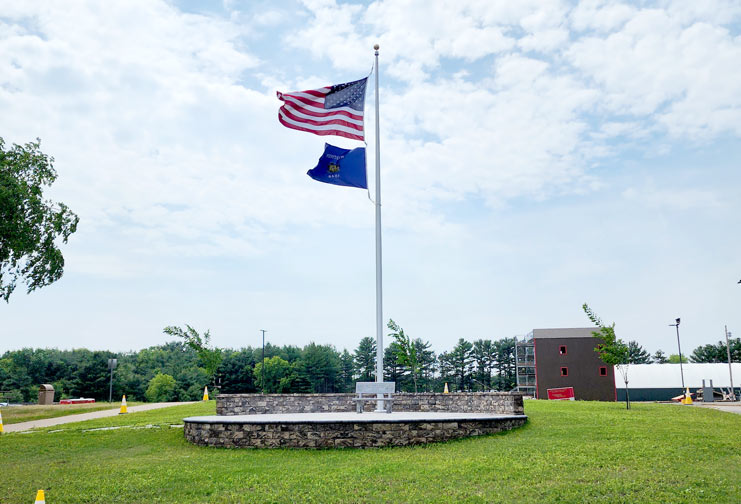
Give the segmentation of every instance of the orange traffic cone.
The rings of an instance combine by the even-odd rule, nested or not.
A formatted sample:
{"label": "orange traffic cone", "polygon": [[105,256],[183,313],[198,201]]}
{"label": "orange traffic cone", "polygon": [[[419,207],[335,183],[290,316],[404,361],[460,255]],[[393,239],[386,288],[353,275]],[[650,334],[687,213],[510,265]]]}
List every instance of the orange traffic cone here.
{"label": "orange traffic cone", "polygon": [[124,395],[122,399],[122,403],[120,409],[119,414],[127,414],[127,409],[126,396]]}
{"label": "orange traffic cone", "polygon": [[44,490],[38,490],[37,493],[36,498],[34,504],[45,504],[45,499]]}
{"label": "orange traffic cone", "polygon": [[447,394],[449,393],[448,383],[446,381],[444,387],[444,392],[442,393]]}
{"label": "orange traffic cone", "polygon": [[688,387],[686,389],[684,404],[689,405],[693,404],[692,397],[691,399],[691,394]]}
{"label": "orange traffic cone", "polygon": [[207,401],[209,400],[208,389],[206,385],[203,396],[203,401]]}

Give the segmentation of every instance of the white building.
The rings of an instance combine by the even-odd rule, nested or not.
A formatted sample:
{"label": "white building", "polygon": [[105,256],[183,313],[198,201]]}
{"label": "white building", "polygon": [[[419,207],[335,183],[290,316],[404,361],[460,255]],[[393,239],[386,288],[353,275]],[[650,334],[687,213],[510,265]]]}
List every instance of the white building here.
{"label": "white building", "polygon": [[[628,386],[631,400],[640,401],[666,401],[682,393],[682,380],[679,364],[633,364],[628,367]],[[712,379],[714,389],[730,389],[729,365],[725,363],[683,363],[682,367],[685,386],[690,388],[693,393],[702,387],[702,379],[708,387]],[[741,363],[732,363],[733,382],[737,397],[741,389]],[[618,401],[625,401],[625,385],[621,375],[616,369],[615,380]]]}

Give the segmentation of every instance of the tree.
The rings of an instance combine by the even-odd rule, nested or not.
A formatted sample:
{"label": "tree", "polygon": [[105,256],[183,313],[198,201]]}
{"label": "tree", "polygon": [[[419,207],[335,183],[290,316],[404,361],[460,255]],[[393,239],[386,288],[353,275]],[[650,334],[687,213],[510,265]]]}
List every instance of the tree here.
{"label": "tree", "polygon": [[436,362],[435,353],[430,349],[431,345],[429,341],[423,342],[420,338],[416,338],[414,341],[418,358],[420,370],[420,375],[425,391],[429,392],[432,378],[435,370],[435,364]]}
{"label": "tree", "polygon": [[311,392],[318,393],[335,392],[338,379],[340,363],[337,351],[330,345],[318,345],[312,342],[304,348],[302,358],[297,364],[298,376],[306,379],[310,384]]}
{"label": "tree", "polygon": [[197,353],[200,360],[212,385],[215,384],[215,375],[222,361],[223,357],[221,349],[213,348],[210,343],[210,334],[207,329],[202,336],[193,328],[186,324],[185,330],[175,326],[168,326],[163,330],[167,335],[178,337],[183,339],[186,345],[192,349]]}
{"label": "tree", "polygon": [[376,358],[376,342],[370,337],[365,337],[361,339],[358,347],[355,351],[355,368],[359,381],[373,381],[375,376]]}
{"label": "tree", "polygon": [[401,366],[405,366],[410,372],[414,386],[414,393],[418,393],[418,377],[420,368],[416,344],[411,339],[397,323],[390,319],[387,325],[388,329],[394,332],[389,334],[394,338],[396,344],[395,353],[398,362]]}
{"label": "tree", "polygon": [[652,362],[655,363],[659,364],[663,364],[668,362],[668,359],[662,350],[658,349],[655,353],[652,358]]}
{"label": "tree", "polygon": [[63,276],[64,258],[56,243],[60,237],[65,244],[70,235],[76,231],[79,219],[66,205],[43,199],[43,187],[52,185],[58,176],[53,166],[54,159],[40,152],[40,139],[22,146],[14,144],[8,151],[4,150],[4,140],[0,137],[0,297],[7,303],[19,280],[26,284],[28,293],[59,280]]}
{"label": "tree", "polygon": [[[679,364],[680,362],[680,358],[679,354],[670,354],[669,358],[668,359],[668,363],[675,364]],[[682,355],[681,360],[682,363],[687,363],[689,362],[686,355]]]}
{"label": "tree", "polygon": [[384,349],[383,370],[383,381],[396,383],[396,392],[404,391],[405,382],[404,377],[405,370],[398,360],[397,353],[398,345],[394,340]]}
{"label": "tree", "polygon": [[347,349],[344,349],[340,357],[340,370],[341,388],[341,392],[348,392],[352,391],[353,384],[354,364],[354,360],[352,354],[349,353]]}
{"label": "tree", "polygon": [[516,368],[515,357],[515,338],[504,338],[493,343],[496,354],[495,358],[498,375],[497,380],[498,386],[498,390],[503,391],[510,390],[516,386],[516,379],[515,372]]}
{"label": "tree", "polygon": [[728,350],[730,348],[731,358],[731,362],[741,362],[741,338],[730,338],[728,342],[728,349],[725,341],[720,341],[716,344],[708,344],[695,348],[690,356],[691,362],[704,363],[724,363],[728,361]]}
{"label": "tree", "polygon": [[628,343],[629,363],[632,364],[647,364],[651,363],[651,357],[648,351],[635,341],[631,341]]}
{"label": "tree", "polygon": [[275,356],[269,359],[267,357],[263,363],[258,363],[255,367],[255,374],[257,386],[266,393],[283,393],[289,391],[293,380],[297,377],[293,369],[289,362],[277,356]]}
{"label": "tree", "polygon": [[472,351],[473,345],[469,342],[462,338],[460,338],[458,342],[451,352],[450,355],[455,375],[458,380],[458,390],[461,391],[466,390],[466,385],[471,383],[470,382],[472,367]]}
{"label": "tree", "polygon": [[255,363],[253,359],[253,353],[251,348],[238,351],[230,350],[223,351],[223,359],[216,375],[222,379],[220,392],[229,394],[234,393],[256,392],[253,370]]}
{"label": "tree", "polygon": [[495,356],[494,347],[491,340],[484,340],[480,339],[473,342],[473,358],[475,363],[476,373],[476,381],[485,389],[491,389],[491,377],[493,365],[493,357]]}
{"label": "tree", "polygon": [[601,359],[605,364],[612,365],[619,371],[624,381],[626,390],[626,409],[630,409],[629,393],[628,386],[628,370],[630,362],[630,355],[629,346],[620,339],[616,338],[614,327],[614,323],[609,326],[604,325],[600,318],[584,303],[582,307],[590,320],[594,324],[600,329],[591,333],[601,341],[594,350],[598,353]]}
{"label": "tree", "polygon": [[175,399],[176,380],[171,375],[167,374],[157,373],[149,382],[145,395],[148,401],[153,402],[167,402]]}
{"label": "tree", "polygon": [[456,376],[454,361],[453,357],[452,352],[443,352],[437,357],[441,383],[450,382],[455,380],[455,374]]}
{"label": "tree", "polygon": [[86,350],[79,356],[78,368],[76,372],[69,391],[72,396],[77,397],[86,397],[99,399],[108,398],[109,376],[107,365],[108,358],[114,357],[110,352],[97,351],[93,352]]}

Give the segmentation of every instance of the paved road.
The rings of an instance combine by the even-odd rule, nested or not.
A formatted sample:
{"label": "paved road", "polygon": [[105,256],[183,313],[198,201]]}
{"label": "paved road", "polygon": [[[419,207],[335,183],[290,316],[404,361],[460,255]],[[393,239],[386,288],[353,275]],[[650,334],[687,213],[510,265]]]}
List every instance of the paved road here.
{"label": "paved road", "polygon": [[[58,425],[88,420],[108,417],[117,416],[119,412],[119,408],[98,411],[53,418],[24,422],[14,424],[4,425],[4,432],[15,432],[26,431],[31,429]],[[151,410],[180,405],[191,404],[195,402],[165,402],[163,403],[155,403],[128,407],[129,414],[138,412]]]}
{"label": "paved road", "polygon": [[741,402],[723,403],[708,403],[696,402],[692,404],[701,407],[710,408],[737,414],[741,414]]}

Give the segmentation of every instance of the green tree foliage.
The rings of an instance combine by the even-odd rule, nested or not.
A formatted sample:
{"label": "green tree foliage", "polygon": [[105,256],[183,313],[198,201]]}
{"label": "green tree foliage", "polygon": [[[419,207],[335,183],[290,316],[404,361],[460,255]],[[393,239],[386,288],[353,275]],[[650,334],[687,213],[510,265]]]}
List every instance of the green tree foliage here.
{"label": "green tree foliage", "polygon": [[304,348],[302,355],[296,364],[297,375],[307,381],[310,385],[310,392],[317,393],[327,393],[338,392],[340,387],[340,361],[338,353],[332,345],[318,345],[312,342]]}
{"label": "green tree foliage", "polygon": [[254,376],[254,369],[255,363],[253,350],[250,348],[239,350],[226,350],[222,351],[223,359],[217,371],[217,379],[219,383],[219,391],[227,394],[256,392],[257,388]]}
{"label": "green tree foliage", "polygon": [[397,356],[398,350],[398,344],[392,341],[385,349],[383,363],[384,368],[383,377],[384,381],[389,382],[396,382],[396,391],[402,391],[406,389],[407,376],[405,374],[405,369],[400,363]]}
{"label": "green tree foliage", "polygon": [[662,350],[657,350],[653,356],[652,357],[652,363],[663,364],[668,362],[668,358],[667,357]]}
{"label": "green tree foliage", "polygon": [[0,137],[0,298],[8,302],[19,281],[25,283],[28,293],[59,280],[63,276],[64,258],[56,243],[59,238],[66,243],[70,235],[76,231],[79,219],[66,205],[43,199],[43,189],[53,184],[57,177],[53,164],[54,159],[40,152],[40,139],[22,146],[14,145],[6,151],[4,147],[4,140]]}
{"label": "green tree foliage", "polygon": [[114,355],[109,352],[86,352],[80,362],[75,378],[71,383],[69,393],[74,397],[98,398],[102,397],[107,399],[110,375],[107,367],[108,359]]}
{"label": "green tree foliage", "polygon": [[594,337],[598,338],[600,341],[595,350],[605,364],[612,365],[620,372],[625,384],[626,390],[626,409],[630,409],[629,393],[628,386],[628,370],[630,362],[630,354],[629,345],[616,337],[614,327],[614,323],[608,326],[604,324],[600,318],[594,313],[585,302],[582,307],[591,322],[597,326],[599,330],[592,333]]}
{"label": "green tree foliage", "polygon": [[149,382],[145,395],[148,401],[153,402],[168,402],[176,399],[176,381],[171,375],[167,374],[157,373]]}
{"label": "green tree foliage", "polygon": [[461,337],[450,353],[449,357],[457,383],[457,390],[462,391],[471,389],[473,365],[473,345]]}
{"label": "green tree foliage", "polygon": [[455,376],[455,372],[451,354],[450,352],[443,352],[438,355],[438,370],[441,384],[447,383],[451,386],[454,386]]}
{"label": "green tree foliage", "polygon": [[197,353],[210,382],[214,385],[215,376],[218,369],[221,364],[223,357],[221,349],[212,347],[210,341],[210,334],[207,329],[202,336],[193,328],[186,324],[186,330],[176,326],[169,326],[164,328],[163,332],[171,336],[182,338],[187,346],[191,348]]}
{"label": "green tree foliage", "polygon": [[[728,350],[725,341],[720,341],[716,344],[710,344],[702,345],[694,349],[689,358],[691,362],[702,363],[723,363],[728,362]],[[741,362],[741,338],[730,338],[728,344],[730,350],[731,362]]]}
{"label": "green tree foliage", "polygon": [[[669,358],[668,359],[668,363],[675,364],[679,364],[680,362],[680,358],[679,354],[670,354]],[[689,363],[688,359],[686,355],[682,355],[681,360],[682,363]]]}
{"label": "green tree foliage", "polygon": [[[220,349],[221,361],[213,377],[209,376],[198,352],[181,337],[175,341],[133,352],[115,353],[89,350],[24,349],[7,352],[0,356],[0,391],[15,402],[36,402],[39,383],[50,383],[55,387],[56,399],[85,396],[107,401],[110,375],[107,366],[108,358],[118,358],[118,367],[114,373],[113,387],[114,397],[119,398],[125,394],[129,400],[146,400],[149,386],[153,378],[159,374],[172,376],[175,384],[170,397],[174,400],[200,400],[204,386],[217,382],[219,391],[226,393],[248,393],[262,390],[260,357],[262,348]],[[331,345],[310,344],[303,347],[266,345],[266,392],[289,393],[353,392],[356,380],[373,381],[375,368],[375,344],[371,338],[364,338],[354,353],[344,349],[341,353]],[[451,391],[487,389],[490,383],[493,389],[508,391],[515,387],[514,339],[489,340],[481,339],[471,343],[461,338],[453,349],[436,356],[429,343],[417,338],[408,342],[414,345],[417,358],[417,391],[442,391],[445,382],[449,383]],[[409,367],[398,359],[403,352],[395,338],[384,349],[384,380],[397,382],[397,391],[414,392],[415,386]]]}
{"label": "green tree foliage", "polygon": [[418,347],[412,339],[404,333],[404,330],[390,318],[387,325],[388,329],[392,331],[389,335],[393,337],[395,345],[394,352],[397,362],[402,366],[406,368],[412,379],[414,387],[414,392],[418,393],[418,381],[420,373],[420,360],[417,352]]}
{"label": "green tree foliage", "polygon": [[647,364],[651,363],[651,357],[648,351],[635,341],[629,341],[628,344],[629,364]]}
{"label": "green tree foliage", "polygon": [[493,343],[495,354],[494,360],[497,371],[496,384],[497,390],[504,391],[508,391],[512,389],[516,386],[516,381],[515,342],[515,338],[504,338]]}
{"label": "green tree foliage", "polygon": [[355,365],[355,371],[359,381],[374,381],[376,372],[376,343],[374,339],[370,337],[363,337],[360,341],[358,346],[354,353]]}
{"label": "green tree foliage", "polygon": [[256,379],[257,387],[265,393],[285,393],[291,390],[291,386],[293,382],[297,377],[294,369],[290,363],[278,356],[268,358],[266,357],[265,361],[256,365],[254,371]]}
{"label": "green tree foliage", "polygon": [[340,377],[341,387],[340,392],[353,392],[354,360],[353,355],[349,353],[347,349],[344,349],[340,357]]}
{"label": "green tree foliage", "polygon": [[432,390],[434,373],[436,364],[436,357],[434,352],[430,349],[431,345],[428,340],[426,343],[417,337],[414,341],[418,358],[420,370],[420,382],[422,387],[425,392],[428,392]]}
{"label": "green tree foliage", "polygon": [[496,355],[495,348],[491,340],[486,340],[480,339],[473,342],[473,357],[475,368],[475,388],[479,387],[485,390],[490,390],[492,387],[492,373],[494,365],[496,361]]}

